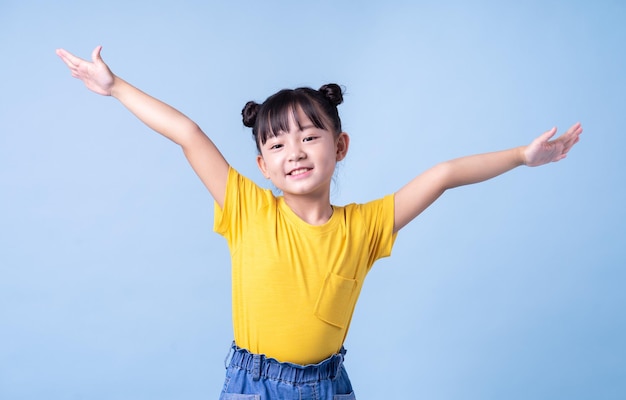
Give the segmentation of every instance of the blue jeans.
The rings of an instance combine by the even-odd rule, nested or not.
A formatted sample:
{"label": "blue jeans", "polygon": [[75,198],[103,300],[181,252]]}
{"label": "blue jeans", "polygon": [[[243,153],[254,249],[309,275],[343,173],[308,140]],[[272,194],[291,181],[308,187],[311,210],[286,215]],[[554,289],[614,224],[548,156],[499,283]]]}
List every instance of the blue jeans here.
{"label": "blue jeans", "polygon": [[225,383],[219,400],[272,400],[276,399],[287,400],[355,400],[351,384],[343,363],[346,351],[343,347],[340,352],[317,364],[304,366],[290,363],[283,363],[264,355],[254,354],[233,344],[225,362],[227,370]]}

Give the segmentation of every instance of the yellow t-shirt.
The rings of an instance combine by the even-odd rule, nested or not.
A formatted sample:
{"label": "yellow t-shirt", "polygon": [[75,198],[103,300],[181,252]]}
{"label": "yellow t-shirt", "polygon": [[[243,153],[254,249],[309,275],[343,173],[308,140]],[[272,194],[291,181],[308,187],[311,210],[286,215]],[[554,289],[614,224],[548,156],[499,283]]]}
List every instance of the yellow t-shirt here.
{"label": "yellow t-shirt", "polygon": [[223,209],[215,205],[214,230],[225,237],[230,249],[232,265],[232,304],[235,341],[237,345],[254,353],[263,354],[281,361],[304,365],[318,362],[338,352],[343,344],[365,276],[377,259],[390,255],[395,238],[393,233],[394,211],[393,194],[365,204],[352,204],[341,207],[335,206],[333,214],[327,223],[319,226],[309,225],[298,217],[285,203],[283,198],[274,196],[270,190],[261,188],[231,168],[229,173]]}

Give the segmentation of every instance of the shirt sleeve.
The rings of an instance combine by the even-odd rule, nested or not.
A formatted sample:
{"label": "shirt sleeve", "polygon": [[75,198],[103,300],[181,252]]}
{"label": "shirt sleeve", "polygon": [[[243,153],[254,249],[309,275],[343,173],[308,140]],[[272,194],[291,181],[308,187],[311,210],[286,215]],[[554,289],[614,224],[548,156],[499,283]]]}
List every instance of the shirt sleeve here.
{"label": "shirt sleeve", "polygon": [[214,219],[213,228],[215,232],[225,237],[229,243],[233,243],[242,237],[242,231],[249,221],[251,216],[266,204],[268,200],[268,195],[271,196],[271,192],[261,188],[252,181],[237,172],[234,168],[230,167],[228,174],[226,190],[223,208],[214,201]]}
{"label": "shirt sleeve", "polygon": [[370,266],[378,259],[390,256],[397,234],[393,232],[394,222],[394,195],[390,194],[380,199],[364,204],[362,210],[370,246]]}

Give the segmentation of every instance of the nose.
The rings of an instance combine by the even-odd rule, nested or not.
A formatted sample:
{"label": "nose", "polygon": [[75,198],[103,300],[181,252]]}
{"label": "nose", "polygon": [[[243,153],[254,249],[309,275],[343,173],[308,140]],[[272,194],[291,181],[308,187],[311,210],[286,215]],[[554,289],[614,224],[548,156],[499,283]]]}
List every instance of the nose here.
{"label": "nose", "polygon": [[290,161],[298,161],[302,160],[306,158],[306,154],[303,150],[299,145],[294,145],[291,149],[289,160]]}

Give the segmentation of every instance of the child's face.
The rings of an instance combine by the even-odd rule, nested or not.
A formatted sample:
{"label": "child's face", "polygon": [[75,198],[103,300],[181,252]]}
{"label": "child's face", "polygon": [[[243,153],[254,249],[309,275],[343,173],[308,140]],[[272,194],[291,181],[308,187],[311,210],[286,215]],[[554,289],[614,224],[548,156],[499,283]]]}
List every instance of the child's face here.
{"label": "child's face", "polygon": [[271,180],[274,185],[286,195],[306,195],[321,196],[325,199],[329,199],[330,186],[336,163],[344,158],[347,152],[349,141],[348,134],[342,133],[337,137],[327,130],[316,128],[301,110],[297,110],[302,129],[291,118],[289,132],[281,132],[274,137],[270,137],[261,147],[261,153],[257,158],[258,166],[265,177]]}

